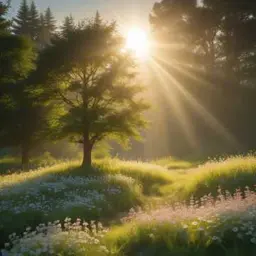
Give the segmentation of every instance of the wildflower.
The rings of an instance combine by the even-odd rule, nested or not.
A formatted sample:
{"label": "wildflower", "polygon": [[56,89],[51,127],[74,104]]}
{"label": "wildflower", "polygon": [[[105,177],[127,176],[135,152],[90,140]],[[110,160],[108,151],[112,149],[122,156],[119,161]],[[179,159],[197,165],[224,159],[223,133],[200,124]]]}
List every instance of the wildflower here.
{"label": "wildflower", "polygon": [[154,234],[150,233],[152,234],[149,234],[149,237],[152,239],[155,237]]}
{"label": "wildflower", "polygon": [[221,239],[217,236],[213,236],[212,239],[214,241],[221,241]]}
{"label": "wildflower", "polygon": [[232,231],[236,233],[236,231],[237,233],[239,229],[237,227],[233,227]]}
{"label": "wildflower", "polygon": [[251,243],[256,244],[256,238],[254,237],[250,239]]}

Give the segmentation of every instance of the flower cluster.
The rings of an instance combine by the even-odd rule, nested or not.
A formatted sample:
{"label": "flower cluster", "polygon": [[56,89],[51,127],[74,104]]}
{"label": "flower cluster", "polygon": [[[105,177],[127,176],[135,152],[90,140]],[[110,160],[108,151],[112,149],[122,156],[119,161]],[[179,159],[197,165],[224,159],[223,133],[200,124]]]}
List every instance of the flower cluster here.
{"label": "flower cluster", "polygon": [[3,187],[0,191],[0,212],[9,211],[15,214],[18,214],[29,211],[39,211],[46,214],[57,209],[66,209],[71,207],[82,206],[88,210],[95,209],[97,205],[106,201],[106,197],[108,196],[118,195],[122,193],[122,188],[119,184],[123,182],[133,182],[130,178],[120,175],[111,175],[103,177],[87,177],[87,178],[75,176],[76,177],[69,176],[49,175],[47,179],[38,179],[27,184],[21,184],[14,187]]}
{"label": "flower cluster", "polygon": [[[169,223],[182,231],[186,230],[188,233],[193,234],[193,238],[199,235],[201,240],[206,240],[219,243],[227,237],[247,242],[248,240],[252,244],[256,244],[256,193],[248,189],[243,193],[239,190],[232,196],[227,190],[224,194],[220,189],[217,201],[210,195],[203,197],[201,200],[197,201],[191,198],[189,205],[182,203],[177,203],[173,205],[163,205],[156,209],[149,209],[145,210],[137,209],[131,209],[129,215],[121,220],[124,222],[149,223],[159,225]],[[155,236],[152,232],[149,236]]]}
{"label": "flower cluster", "polygon": [[93,255],[97,253],[97,255],[107,255],[108,251],[106,247],[100,243],[107,230],[103,228],[102,223],[97,223],[93,221],[89,223],[85,222],[78,218],[75,223],[72,223],[70,218],[66,218],[64,223],[62,224],[58,220],[52,223],[50,221],[47,225],[43,224],[38,225],[33,232],[29,226],[20,238],[14,233],[9,236],[10,242],[5,244],[5,249],[2,250],[2,255],[7,256],[12,256],[35,255],[39,256],[48,255],[62,255],[62,253],[66,255]]}

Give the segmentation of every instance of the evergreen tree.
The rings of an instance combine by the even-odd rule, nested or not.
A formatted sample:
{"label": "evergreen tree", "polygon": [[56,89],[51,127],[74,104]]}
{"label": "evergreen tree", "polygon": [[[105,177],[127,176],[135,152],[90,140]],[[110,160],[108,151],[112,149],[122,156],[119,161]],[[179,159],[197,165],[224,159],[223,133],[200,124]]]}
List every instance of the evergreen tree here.
{"label": "evergreen tree", "polygon": [[39,14],[34,1],[31,2],[30,10],[30,14],[29,23],[30,33],[32,40],[37,41],[38,41],[39,31],[39,22],[40,22],[39,18]]}
{"label": "evergreen tree", "polygon": [[47,29],[46,27],[44,14],[41,13],[40,15],[39,22],[39,26],[38,43],[39,49],[44,49],[47,44]]}
{"label": "evergreen tree", "polygon": [[14,34],[18,35],[22,35],[31,36],[30,29],[30,9],[27,3],[27,0],[22,0],[18,13],[16,18],[14,18],[13,30]]}
{"label": "evergreen tree", "polygon": [[51,7],[48,7],[45,12],[45,19],[46,35],[46,43],[49,44],[51,43],[51,40],[54,34],[55,34],[56,28],[56,21],[54,17],[50,8]]}
{"label": "evergreen tree", "polygon": [[95,26],[100,26],[102,23],[102,19],[100,15],[99,11],[97,11],[95,17],[94,22]]}
{"label": "evergreen tree", "polygon": [[65,17],[63,24],[61,28],[61,34],[63,37],[67,37],[70,32],[74,31],[75,27],[76,29],[74,18],[73,19],[72,15]]}
{"label": "evergreen tree", "polygon": [[6,20],[7,19],[3,16],[5,16],[8,10],[8,6],[2,3],[4,2],[0,1],[0,33],[7,33],[9,32],[10,22]]}

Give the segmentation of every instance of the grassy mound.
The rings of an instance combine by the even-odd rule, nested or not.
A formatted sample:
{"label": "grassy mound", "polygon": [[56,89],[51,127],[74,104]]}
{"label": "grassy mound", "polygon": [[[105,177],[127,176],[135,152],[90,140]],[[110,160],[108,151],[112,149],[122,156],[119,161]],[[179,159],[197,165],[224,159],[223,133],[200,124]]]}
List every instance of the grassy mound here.
{"label": "grassy mound", "polygon": [[248,187],[253,188],[256,183],[256,156],[250,156],[244,157],[238,156],[236,157],[232,157],[225,160],[213,161],[208,162],[202,165],[197,168],[187,170],[184,174],[179,176],[179,178],[173,184],[165,186],[161,188],[161,193],[164,195],[169,195],[175,200],[189,200],[191,196],[199,198],[210,193],[215,197],[219,188],[223,190],[227,190],[233,193],[239,188],[243,189],[248,186]]}
{"label": "grassy mound", "polygon": [[223,256],[232,255],[241,256],[245,255],[252,256],[256,254],[256,208],[255,204],[256,200],[256,193],[251,191],[247,190],[245,201],[238,192],[234,198],[229,194],[221,195],[217,202],[213,202],[211,197],[205,197],[203,200],[204,207],[198,207],[194,202],[190,206],[179,204],[175,207],[167,206],[151,211],[145,212],[131,213],[128,223],[109,232],[105,238],[108,249],[115,255],[130,256],[134,255],[151,256],[159,255],[190,256],[213,256],[218,255]]}
{"label": "grassy mound", "polygon": [[3,243],[11,232],[21,233],[26,226],[34,227],[38,224],[56,220],[63,220],[67,216],[75,219],[79,217],[88,220],[111,220],[128,211],[132,207],[145,204],[148,200],[148,194],[154,196],[159,192],[158,190],[161,184],[170,184],[173,180],[173,176],[162,167],[150,164],[145,164],[133,162],[125,162],[118,160],[105,160],[96,162],[93,169],[84,169],[79,166],[79,162],[69,162],[58,164],[54,166],[26,172],[19,172],[1,176],[0,185],[0,223],[1,243]]}

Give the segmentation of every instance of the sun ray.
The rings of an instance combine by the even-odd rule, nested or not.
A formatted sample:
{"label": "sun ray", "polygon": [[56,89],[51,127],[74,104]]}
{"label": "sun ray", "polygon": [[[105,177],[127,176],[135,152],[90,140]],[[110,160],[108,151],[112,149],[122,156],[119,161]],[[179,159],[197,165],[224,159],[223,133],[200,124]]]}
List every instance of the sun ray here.
{"label": "sun ray", "polygon": [[188,141],[192,147],[196,147],[197,145],[196,137],[194,133],[194,130],[191,124],[188,120],[185,113],[184,109],[181,105],[175,94],[171,89],[168,83],[168,80],[164,79],[164,76],[162,76],[158,66],[153,63],[150,64],[151,68],[152,74],[154,74],[160,82],[162,86],[162,89],[164,89],[164,96],[167,97],[168,103],[174,112],[173,112],[179,120],[181,122],[181,126],[188,140]]}
{"label": "sun ray", "polygon": [[197,101],[176,79],[172,76],[171,76],[169,72],[164,69],[158,62],[151,58],[151,59],[154,64],[165,78],[169,80],[175,88],[179,90],[182,94],[197,111],[199,115],[207,121],[207,125],[208,124],[223,136],[231,143],[238,148],[239,144],[235,138],[226,127],[225,127],[208,111],[199,103]]}

